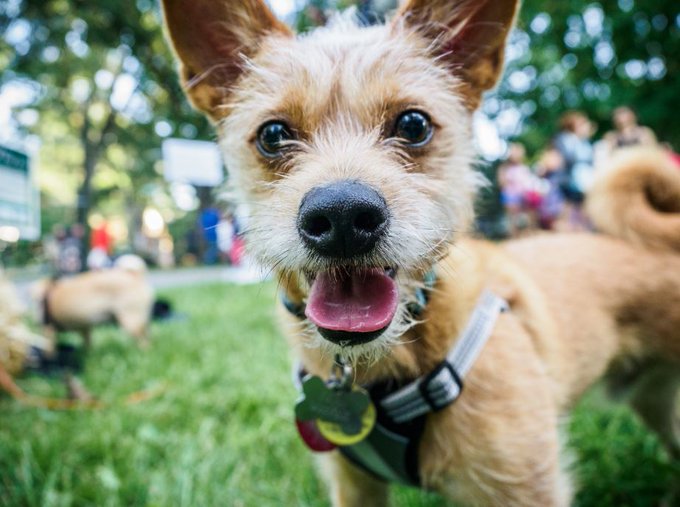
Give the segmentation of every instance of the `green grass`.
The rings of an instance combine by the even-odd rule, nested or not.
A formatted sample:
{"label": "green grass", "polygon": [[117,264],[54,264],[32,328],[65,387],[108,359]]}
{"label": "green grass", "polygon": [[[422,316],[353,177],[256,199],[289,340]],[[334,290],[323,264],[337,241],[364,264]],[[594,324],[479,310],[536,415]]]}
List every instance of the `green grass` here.
{"label": "green grass", "polygon": [[[188,315],[185,320],[153,325],[154,343],[144,352],[114,328],[97,329],[83,379],[89,390],[112,404],[109,408],[90,411],[56,412],[25,407],[5,396],[0,396],[0,506],[327,506],[325,490],[314,473],[313,460],[298,438],[291,418],[295,392],[290,381],[289,353],[273,322],[274,286],[242,287],[212,285],[165,292],[178,311]],[[569,429],[579,463],[575,473],[582,488],[576,503],[581,506],[656,506],[678,474],[678,464],[671,464],[662,452],[658,441],[623,407],[603,405],[601,397],[594,392],[577,408]],[[437,496],[397,487],[393,496],[394,506],[445,506]],[[160,397],[129,407],[118,403],[127,393],[164,383],[168,386]],[[36,377],[21,379],[21,385],[32,393],[62,395],[59,381]]]}

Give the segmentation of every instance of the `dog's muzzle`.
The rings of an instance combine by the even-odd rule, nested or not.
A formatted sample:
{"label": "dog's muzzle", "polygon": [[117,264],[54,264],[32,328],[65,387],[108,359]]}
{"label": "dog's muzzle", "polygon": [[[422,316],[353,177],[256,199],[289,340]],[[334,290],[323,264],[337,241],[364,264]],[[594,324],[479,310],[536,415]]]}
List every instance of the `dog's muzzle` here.
{"label": "dog's muzzle", "polygon": [[302,199],[298,214],[297,227],[304,244],[316,254],[326,258],[347,259],[371,252],[379,240],[387,231],[389,220],[388,208],[384,199],[377,191],[362,183],[352,180],[343,180],[321,187],[312,188]]}
{"label": "dog's muzzle", "polygon": [[398,303],[398,291],[394,278],[394,269],[389,267],[350,264],[344,265],[343,261],[355,260],[371,254],[382,237],[386,234],[389,223],[388,207],[383,197],[374,189],[356,180],[341,180],[310,190],[302,199],[298,214],[297,227],[302,241],[314,256],[332,261],[335,267],[309,274],[310,290],[305,316],[316,325],[321,335],[327,340],[342,346],[357,345],[372,341],[383,333],[394,317]]}

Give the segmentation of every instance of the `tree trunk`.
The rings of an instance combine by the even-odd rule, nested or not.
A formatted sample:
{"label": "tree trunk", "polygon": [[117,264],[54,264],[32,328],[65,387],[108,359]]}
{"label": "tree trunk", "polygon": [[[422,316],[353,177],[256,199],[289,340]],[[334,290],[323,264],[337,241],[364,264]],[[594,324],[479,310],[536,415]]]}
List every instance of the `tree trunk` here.
{"label": "tree trunk", "polygon": [[85,271],[87,267],[87,258],[90,241],[90,228],[88,222],[88,217],[92,204],[92,181],[97,163],[105,147],[105,137],[114,128],[116,117],[116,112],[112,107],[104,124],[95,141],[91,140],[91,125],[88,113],[89,103],[85,110],[80,139],[84,155],[83,167],[84,175],[82,183],[78,191],[77,202],[76,224],[80,224],[83,233],[81,243],[81,271]]}

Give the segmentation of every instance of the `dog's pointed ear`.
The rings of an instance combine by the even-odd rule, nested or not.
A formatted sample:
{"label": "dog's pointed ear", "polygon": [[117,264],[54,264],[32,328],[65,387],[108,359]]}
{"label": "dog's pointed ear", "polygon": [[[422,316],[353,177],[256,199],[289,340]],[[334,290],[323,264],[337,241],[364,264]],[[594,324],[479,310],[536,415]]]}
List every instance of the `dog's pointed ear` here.
{"label": "dog's pointed ear", "polygon": [[214,121],[220,117],[219,106],[224,103],[230,89],[241,74],[245,57],[253,56],[258,50],[263,36],[275,34],[286,37],[293,36],[287,26],[277,19],[262,0],[162,0],[163,11],[167,34],[180,62],[180,77],[186,93],[195,107],[208,115]]}
{"label": "dog's pointed ear", "polygon": [[482,93],[495,85],[502,71],[505,42],[513,23],[519,4],[519,0],[405,0],[398,12],[393,23],[415,29],[431,41],[437,56],[449,65],[456,74],[463,78],[464,87],[463,92],[470,108],[475,109],[479,104]]}

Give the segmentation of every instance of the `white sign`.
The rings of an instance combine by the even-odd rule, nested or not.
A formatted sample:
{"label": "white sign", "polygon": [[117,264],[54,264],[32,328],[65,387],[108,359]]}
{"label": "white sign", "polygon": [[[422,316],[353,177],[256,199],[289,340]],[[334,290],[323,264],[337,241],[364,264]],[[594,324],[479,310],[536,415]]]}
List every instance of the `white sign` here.
{"label": "white sign", "polygon": [[0,227],[4,232],[3,236],[9,237],[13,236],[17,239],[36,240],[40,238],[40,196],[32,174],[32,166],[30,158],[26,153],[0,145]]}
{"label": "white sign", "polygon": [[163,168],[165,179],[170,182],[187,183],[198,186],[206,186],[210,187],[218,185],[223,182],[224,176],[222,157],[218,147],[214,142],[177,139],[167,139],[162,143]]}

